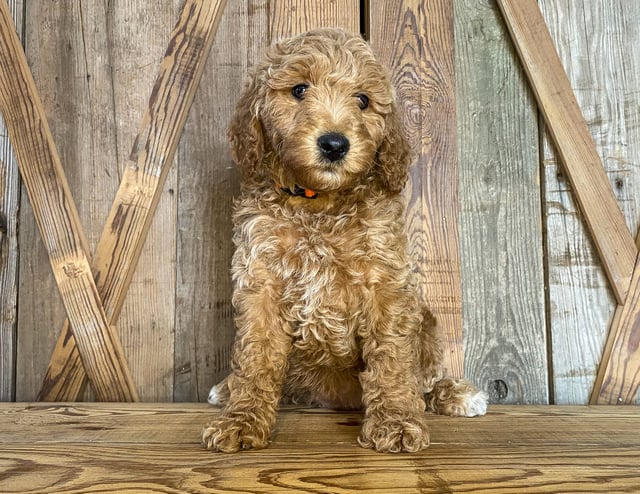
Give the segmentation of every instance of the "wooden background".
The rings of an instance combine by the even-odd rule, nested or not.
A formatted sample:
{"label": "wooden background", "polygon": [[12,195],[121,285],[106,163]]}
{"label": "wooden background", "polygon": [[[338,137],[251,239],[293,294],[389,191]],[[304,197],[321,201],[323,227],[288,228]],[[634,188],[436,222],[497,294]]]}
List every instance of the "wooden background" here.
{"label": "wooden background", "polygon": [[[494,403],[587,403],[614,306],[612,294],[540,119],[531,93],[495,3],[490,0],[453,0],[428,1],[408,0],[229,0],[180,145],[117,327],[142,401],[204,401],[211,385],[226,374],[233,331],[229,275],[232,198],[238,191],[238,178],[230,159],[225,131],[246,72],[272,40],[320,25],[340,26],[358,32],[364,25],[379,56],[391,67],[412,143],[420,153],[408,194],[412,244],[429,283],[441,294],[435,301],[442,318],[463,319],[465,375],[489,392]],[[120,181],[123,164],[137,130],[181,2],[141,0],[32,2],[9,0],[90,245],[94,249]],[[640,224],[640,58],[640,3],[623,0],[539,0],[540,5],[633,235]],[[35,399],[65,315],[26,194],[22,192],[4,126],[0,127],[0,401]],[[438,206],[454,199],[459,208],[459,224],[442,224]],[[459,180],[458,198],[445,188],[435,195],[424,194],[425,185],[434,181]],[[431,40],[454,35],[455,53],[431,53]],[[433,263],[433,249],[446,253],[446,267]],[[461,293],[455,277],[438,279],[438,272],[460,273]],[[441,142],[431,137],[449,132],[453,139]],[[451,243],[459,240],[459,259]],[[428,240],[434,235],[440,239],[436,247]]]}

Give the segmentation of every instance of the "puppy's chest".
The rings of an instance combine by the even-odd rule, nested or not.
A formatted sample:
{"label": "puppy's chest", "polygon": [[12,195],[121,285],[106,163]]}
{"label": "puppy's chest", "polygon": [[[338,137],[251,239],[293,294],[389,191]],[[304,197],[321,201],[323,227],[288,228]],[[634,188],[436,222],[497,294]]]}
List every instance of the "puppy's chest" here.
{"label": "puppy's chest", "polygon": [[397,215],[388,214],[381,219],[358,211],[333,217],[294,213],[278,208],[267,209],[255,214],[260,208],[254,206],[246,210],[248,214],[238,214],[234,239],[237,249],[234,258],[234,270],[237,286],[261,285],[268,279],[277,292],[279,310],[294,332],[295,346],[300,361],[343,367],[354,366],[359,354],[358,342],[362,331],[368,328],[371,317],[377,311],[376,294],[379,287],[400,287],[405,283],[408,272],[403,243],[402,226]]}
{"label": "puppy's chest", "polygon": [[325,309],[344,307],[355,295],[354,291],[364,286],[367,281],[369,250],[366,230],[358,225],[351,225],[336,229],[324,228],[312,228],[294,225],[285,230],[280,247],[280,260],[285,284],[290,291],[290,295],[311,307],[326,306]]}
{"label": "puppy's chest", "polygon": [[328,225],[313,226],[301,225],[291,225],[284,230],[280,247],[280,260],[283,277],[283,299],[285,310],[292,324],[297,348],[312,353],[321,353],[329,356],[350,358],[357,356],[356,339],[358,328],[366,323],[367,304],[366,295],[369,249],[366,230],[361,225],[345,223],[332,228]]}

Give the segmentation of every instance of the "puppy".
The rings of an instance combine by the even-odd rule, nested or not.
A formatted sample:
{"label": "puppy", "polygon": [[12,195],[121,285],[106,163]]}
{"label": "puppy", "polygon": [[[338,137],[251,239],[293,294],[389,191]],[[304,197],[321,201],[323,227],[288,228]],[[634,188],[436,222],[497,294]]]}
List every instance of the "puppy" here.
{"label": "puppy", "polygon": [[410,258],[404,222],[405,208],[401,192],[409,174],[410,150],[400,127],[390,78],[363,39],[340,30],[323,29],[310,32],[271,46],[264,61],[253,68],[228,131],[234,159],[242,175],[241,193],[235,205],[232,272],[237,331],[230,376],[211,390],[209,401],[225,408],[204,430],[203,443],[208,449],[225,452],[267,447],[280,401],[343,409],[365,409],[358,444],[382,452],[419,451],[429,445],[426,409],[450,415],[475,416],[486,412],[486,395],[465,381],[442,377],[442,353],[434,319],[417,295],[415,268]]}

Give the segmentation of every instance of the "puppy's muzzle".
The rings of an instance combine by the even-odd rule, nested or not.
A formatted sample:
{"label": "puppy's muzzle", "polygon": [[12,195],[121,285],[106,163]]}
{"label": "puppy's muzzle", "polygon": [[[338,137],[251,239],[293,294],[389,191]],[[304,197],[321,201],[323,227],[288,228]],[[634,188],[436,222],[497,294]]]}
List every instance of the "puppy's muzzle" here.
{"label": "puppy's muzzle", "polygon": [[334,132],[321,135],[318,139],[317,142],[318,147],[323,158],[333,163],[342,159],[347,155],[350,147],[350,141],[342,134]]}

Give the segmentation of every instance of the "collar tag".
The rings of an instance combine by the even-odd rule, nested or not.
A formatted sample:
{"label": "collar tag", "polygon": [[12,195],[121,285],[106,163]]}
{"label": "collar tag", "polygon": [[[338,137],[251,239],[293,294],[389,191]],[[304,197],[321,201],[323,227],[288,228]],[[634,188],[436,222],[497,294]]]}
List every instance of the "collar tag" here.
{"label": "collar tag", "polygon": [[292,196],[303,197],[309,199],[313,199],[317,198],[318,194],[314,191],[309,189],[303,188],[295,184],[293,191],[289,188],[285,187],[278,183],[275,185],[281,190]]}

